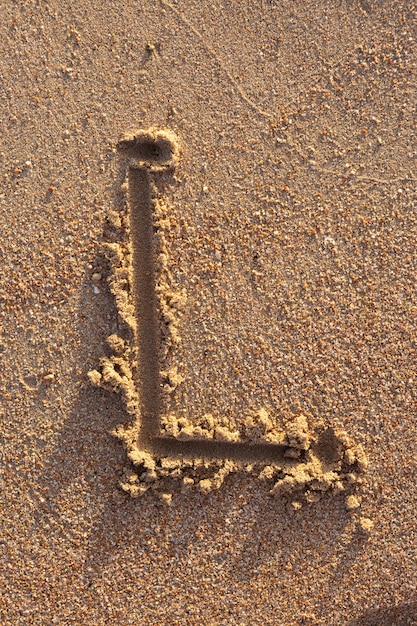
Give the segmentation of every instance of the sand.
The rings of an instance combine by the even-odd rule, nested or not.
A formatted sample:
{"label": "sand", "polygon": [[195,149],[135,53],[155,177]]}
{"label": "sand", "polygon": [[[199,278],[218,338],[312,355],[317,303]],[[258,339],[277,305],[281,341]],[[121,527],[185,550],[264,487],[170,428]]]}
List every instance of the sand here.
{"label": "sand", "polygon": [[[2,147],[1,230],[1,321],[3,457],[2,522],[4,545],[0,615],[2,624],[248,624],[417,624],[416,553],[415,249],[416,243],[416,5],[411,1],[229,2],[55,2],[12,2],[1,8]],[[168,132],[179,144],[174,170],[134,170],[129,188],[129,156],[119,148],[122,137],[134,137],[137,129]],[[150,183],[149,200],[134,191],[129,203],[153,204],[151,268],[162,289],[140,284],[138,237],[126,228],[131,185],[142,189]],[[310,478],[272,496],[276,482],[291,476],[287,464],[278,477],[264,446],[273,444],[297,455],[284,457],[299,473],[314,454],[315,482],[331,471],[337,475],[316,491]],[[144,462],[131,455],[136,441],[146,452],[163,416],[171,416],[170,453],[150,449],[159,486],[123,491],[119,485],[140,485]],[[145,371],[135,327],[147,310],[139,304],[143,293],[150,293],[158,319],[148,345],[152,368]],[[130,379],[133,396],[92,385],[88,372],[103,374],[103,356],[117,363],[122,380]],[[124,248],[117,281],[133,299],[118,300],[109,246]],[[349,486],[344,481],[352,447],[368,457]],[[137,434],[146,395],[151,420],[147,431]],[[152,390],[158,375],[163,385],[158,403]]]}

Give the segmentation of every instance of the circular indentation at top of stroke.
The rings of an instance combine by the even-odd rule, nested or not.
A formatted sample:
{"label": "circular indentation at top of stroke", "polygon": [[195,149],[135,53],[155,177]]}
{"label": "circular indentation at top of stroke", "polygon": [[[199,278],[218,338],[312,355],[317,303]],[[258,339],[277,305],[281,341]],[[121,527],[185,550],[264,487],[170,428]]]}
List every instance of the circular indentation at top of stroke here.
{"label": "circular indentation at top of stroke", "polygon": [[139,130],[124,136],[120,141],[117,146],[120,153],[131,159],[132,165],[146,166],[153,168],[165,168],[175,166],[178,159],[179,149],[177,136],[172,131],[165,129],[150,128],[146,130]]}

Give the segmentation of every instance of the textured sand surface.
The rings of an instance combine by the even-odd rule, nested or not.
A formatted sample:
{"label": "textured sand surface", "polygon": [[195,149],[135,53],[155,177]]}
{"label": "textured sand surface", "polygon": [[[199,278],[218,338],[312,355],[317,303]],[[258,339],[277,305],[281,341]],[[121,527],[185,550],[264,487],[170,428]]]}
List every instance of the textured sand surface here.
{"label": "textured sand surface", "polygon": [[[2,3],[0,27],[1,171],[0,208],[2,280],[0,286],[1,411],[3,439],[1,624],[64,624],[347,625],[351,624],[417,624],[416,421],[416,136],[417,6],[412,0],[212,1],[21,2]],[[359,527],[340,495],[295,510],[288,500],[268,497],[268,489],[242,473],[228,478],[221,490],[207,494],[176,492],[169,507],[153,493],[133,500],[117,487],[126,465],[126,451],[109,432],[127,418],[119,397],[91,386],[86,376],[106,350],[106,338],[120,329],[117,311],[105,280],[108,268],[100,252],[108,212],[120,210],[126,166],[115,148],[122,133],[152,126],[173,129],[183,145],[175,181],[164,190],[173,210],[167,237],[171,272],[178,286],[187,290],[187,309],[180,322],[181,345],[172,357],[184,379],[172,400],[172,410],[193,419],[206,412],[234,419],[263,405],[277,417],[306,412],[312,427],[320,423],[345,430],[367,450],[370,462],[362,489],[361,515],[374,521],[371,533]]]}

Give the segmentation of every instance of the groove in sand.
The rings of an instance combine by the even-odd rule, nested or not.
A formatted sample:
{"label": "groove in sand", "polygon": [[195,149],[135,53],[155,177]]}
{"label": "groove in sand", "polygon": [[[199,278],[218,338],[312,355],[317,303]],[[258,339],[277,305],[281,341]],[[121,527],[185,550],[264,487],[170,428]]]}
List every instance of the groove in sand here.
{"label": "groove in sand", "polygon": [[273,444],[230,443],[230,442],[193,440],[183,441],[161,436],[160,430],[161,407],[162,403],[160,379],[159,348],[160,342],[158,319],[158,306],[155,288],[156,274],[154,266],[153,231],[153,217],[151,185],[151,170],[143,166],[130,166],[128,172],[128,199],[133,248],[134,294],[136,316],[138,328],[138,378],[137,382],[141,403],[141,415],[138,441],[139,447],[155,454],[186,458],[226,459],[244,461],[280,462],[290,466],[295,463],[284,457],[286,446]]}

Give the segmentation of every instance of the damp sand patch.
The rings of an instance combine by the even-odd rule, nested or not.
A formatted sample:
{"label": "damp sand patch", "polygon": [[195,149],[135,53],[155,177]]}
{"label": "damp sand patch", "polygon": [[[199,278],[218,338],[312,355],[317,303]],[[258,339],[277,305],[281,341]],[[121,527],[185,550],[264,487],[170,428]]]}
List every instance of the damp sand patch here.
{"label": "damp sand patch", "polygon": [[171,131],[152,128],[125,136],[118,144],[119,153],[126,161],[125,202],[120,211],[109,214],[111,241],[105,244],[105,252],[112,268],[108,281],[115,300],[123,331],[108,338],[112,356],[102,358],[98,368],[89,372],[90,381],[96,385],[122,394],[129,418],[114,433],[124,441],[131,464],[121,483],[122,489],[137,497],[150,489],[157,491],[166,501],[170,501],[173,489],[197,488],[204,492],[219,488],[231,472],[244,471],[267,483],[271,495],[287,495],[296,509],[305,501],[314,502],[327,492],[346,492],[348,510],[354,510],[360,503],[360,497],[352,496],[367,465],[365,451],[343,431],[323,427],[313,431],[307,415],[300,414],[279,422],[265,407],[255,408],[234,422],[204,412],[192,419],[171,412],[170,397],[184,380],[175,363],[176,349],[181,343],[181,318],[187,302],[186,290],[178,288],[170,268],[167,237],[172,209],[163,192],[172,179],[180,154],[178,140]]}

